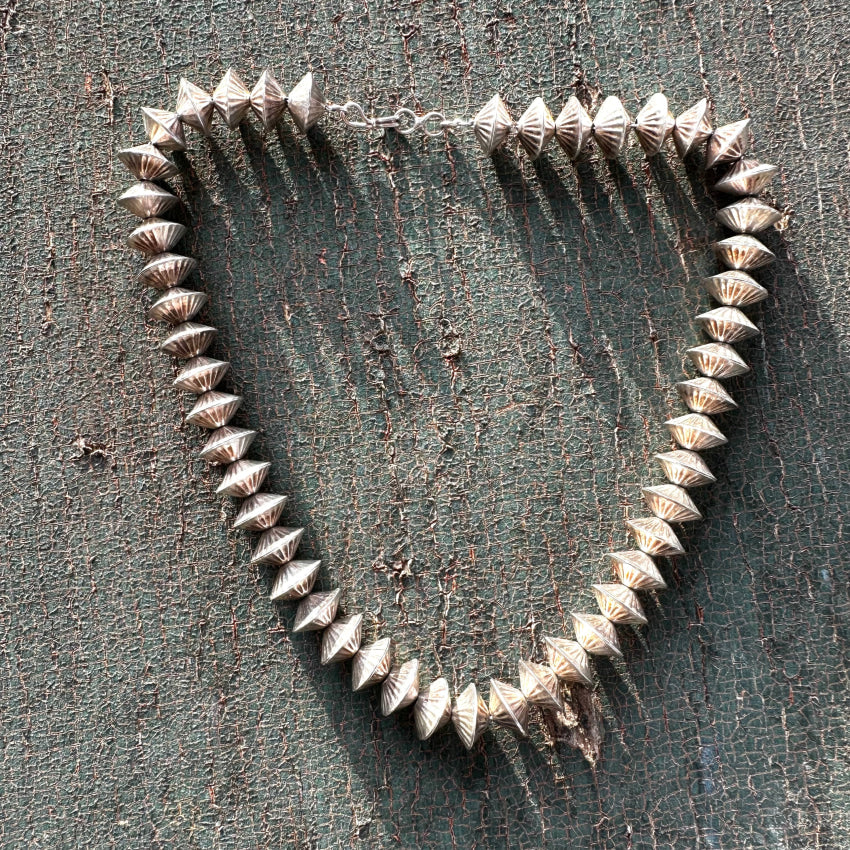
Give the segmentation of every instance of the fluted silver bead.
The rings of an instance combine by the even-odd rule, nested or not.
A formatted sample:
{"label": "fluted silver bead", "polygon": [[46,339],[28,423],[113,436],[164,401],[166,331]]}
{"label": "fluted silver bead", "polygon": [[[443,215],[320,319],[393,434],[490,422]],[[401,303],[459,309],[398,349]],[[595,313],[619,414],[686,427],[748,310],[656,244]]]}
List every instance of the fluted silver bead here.
{"label": "fluted silver bead", "polygon": [[414,703],[418,699],[419,689],[419,659],[411,659],[398,666],[393,667],[381,687],[381,711],[383,715],[387,716]]}
{"label": "fluted silver bead", "polygon": [[335,619],[339,606],[341,592],[339,588],[324,592],[312,592],[301,600],[296,611],[292,630],[295,634],[310,631],[319,631],[327,627]]}
{"label": "fluted silver bead", "polygon": [[457,696],[453,705],[451,718],[459,738],[466,749],[471,750],[489,725],[489,711],[486,703],[474,683],[470,683]]}
{"label": "fluted silver bead", "polygon": [[141,181],[128,188],[117,200],[117,204],[136,216],[144,219],[161,216],[165,212],[173,207],[178,202],[178,198],[170,192],[154,183],[149,181]]}
{"label": "fluted silver bead", "polygon": [[272,130],[280,120],[286,110],[287,102],[286,95],[280,85],[275,79],[269,70],[265,70],[251,91],[250,100],[251,109],[267,131]]}
{"label": "fluted silver bead", "polygon": [[269,598],[272,601],[290,601],[303,598],[313,590],[321,565],[321,560],[293,560],[280,567],[272,587]]}
{"label": "fluted silver bead", "polygon": [[666,96],[661,93],[656,93],[650,97],[648,101],[637,114],[632,128],[646,155],[653,156],[659,153],[663,147],[666,140],[672,132],[675,125],[675,120],[669,108]]}
{"label": "fluted silver bead", "polygon": [[610,95],[603,102],[593,120],[592,127],[593,136],[600,150],[605,158],[612,159],[617,157],[625,144],[630,123],[630,118],[619,98]]}
{"label": "fluted silver bead", "polygon": [[548,663],[559,679],[570,684],[580,684],[593,688],[593,676],[586,650],[577,641],[560,637],[544,636],[543,639],[546,651]]}
{"label": "fluted silver bead", "polygon": [[622,654],[614,625],[610,620],[601,615],[570,612],[577,641],[589,654],[621,658]]}
{"label": "fluted silver bead", "polygon": [[[227,468],[221,481],[216,491],[219,494],[239,498],[244,498],[251,495],[259,490],[266,478],[271,466],[270,462],[247,459],[241,459],[231,463]],[[258,560],[256,557],[251,560]]]}
{"label": "fluted silver bead", "polygon": [[242,402],[242,397],[212,390],[200,395],[191,411],[186,416],[186,423],[200,426],[209,429],[215,429],[226,425],[235,414]]}
{"label": "fluted silver bead", "polygon": [[420,691],[413,709],[414,722],[417,736],[420,740],[427,740],[437,731],[449,722],[451,715],[451,699],[449,685],[445,678],[440,677],[432,682],[425,688]]}
{"label": "fluted silver bead", "polygon": [[187,321],[173,327],[171,334],[160,344],[160,350],[180,359],[192,358],[204,353],[212,342],[217,332],[214,327]]}
{"label": "fluted silver bead", "polygon": [[712,134],[712,129],[708,114],[708,100],[703,98],[676,118],[673,134],[674,142],[681,159],[687,156]]}
{"label": "fluted silver bead", "polygon": [[152,257],[137,275],[138,282],[146,286],[159,290],[164,290],[181,284],[197,267],[197,262],[194,258],[172,253],[164,253]]}
{"label": "fluted silver bead", "polygon": [[144,181],[166,180],[179,174],[179,169],[162,151],[150,143],[148,143],[117,151],[117,155],[119,159],[137,180]]}
{"label": "fluted silver bead", "polygon": [[669,431],[674,440],[683,448],[695,451],[702,451],[728,443],[727,439],[710,418],[702,414],[691,413],[683,416],[673,418],[664,423],[665,428]]}
{"label": "fluted silver bead", "polygon": [[751,236],[744,234],[740,234],[717,242],[712,246],[719,260],[731,269],[740,270],[753,270],[769,264],[774,261],[775,255],[758,240]]}
{"label": "fluted silver bead", "polygon": [[719,307],[697,316],[696,320],[713,340],[732,344],[759,335],[759,328],[751,322],[743,312],[736,308],[730,307]]}
{"label": "fluted silver bead", "polygon": [[770,184],[778,172],[778,166],[760,162],[754,159],[743,159],[730,168],[724,176],[715,183],[714,187],[716,191],[738,196],[749,196],[758,194]]}
{"label": "fluted silver bead", "polygon": [[171,151],[182,151],[186,149],[186,145],[182,122],[180,116],[176,113],[160,109],[148,108],[141,108],[145,129],[151,143],[162,150]]}
{"label": "fluted silver bead", "polygon": [[136,228],[132,231],[127,241],[130,247],[144,254],[154,255],[170,251],[180,240],[186,232],[186,227],[180,223],[154,217],[145,220]]}
{"label": "fluted silver bead", "polygon": [[592,589],[602,615],[611,622],[619,624],[645,625],[647,620],[635,591],[623,584],[610,582],[606,583],[593,584]]}
{"label": "fluted silver bead", "polygon": [[212,95],[214,106],[230,129],[234,129],[246,116],[250,108],[250,92],[236,72],[231,67],[225,73]]}
{"label": "fluted silver bead", "polygon": [[243,530],[263,531],[271,528],[276,525],[288,500],[286,496],[277,494],[262,492],[264,493],[256,493],[244,501],[232,527]]}
{"label": "fluted silver bead", "polygon": [[513,121],[504,103],[499,95],[494,95],[474,117],[472,123],[472,128],[481,148],[486,155],[490,156],[507,140],[513,125]]}
{"label": "fluted silver bead", "polygon": [[320,663],[324,666],[346,660],[355,656],[361,646],[363,614],[358,614],[341,617],[333,621],[323,632],[320,653]]}
{"label": "fluted silver bead", "polygon": [[325,112],[325,99],[321,89],[312,73],[306,73],[290,92],[287,101],[287,107],[296,126],[300,132],[305,133],[316,124]]}
{"label": "fluted silver bead", "polygon": [[657,516],[667,522],[681,523],[701,520],[702,516],[697,507],[685,489],[675,484],[662,484],[641,488],[645,501],[649,509]]}
{"label": "fluted silver bead", "polygon": [[185,362],[183,368],[172,384],[177,388],[197,394],[201,394],[213,390],[221,381],[230,367],[230,363],[203,356],[199,356]]}
{"label": "fluted silver bead", "polygon": [[725,306],[745,307],[757,303],[767,298],[768,291],[744,271],[728,270],[702,280],[702,284],[712,297]]}
{"label": "fluted silver bead", "polygon": [[585,149],[592,136],[592,121],[587,111],[578,99],[573,95],[569,99],[555,120],[555,135],[558,142],[568,157],[572,160],[577,159]]}
{"label": "fluted silver bead", "polygon": [[251,558],[252,563],[266,562],[276,565],[284,565],[293,559],[304,532],[304,528],[295,528],[280,526],[275,526],[264,531],[260,537]]}
{"label": "fluted silver bead", "polygon": [[661,590],[666,588],[666,583],[652,558],[644,552],[639,550],[626,550],[608,553],[606,557],[611,561],[613,569],[619,581],[624,585],[634,590],[645,591]]}
{"label": "fluted silver bead", "polygon": [[655,458],[660,464],[665,475],[670,482],[681,487],[691,488],[708,485],[716,481],[715,477],[699,454],[686,449],[679,449],[673,451],[656,454]]}
{"label": "fluted silver bead", "polygon": [[200,454],[201,458],[210,464],[230,464],[243,459],[258,433],[254,430],[231,426],[224,426],[211,432]]}
{"label": "fluted silver bead", "polygon": [[707,377],[723,379],[733,377],[747,373],[750,368],[733,347],[722,343],[709,343],[686,350],[687,354],[700,372]]}
{"label": "fluted silver bead", "polygon": [[166,291],[147,311],[147,319],[154,321],[162,321],[174,324],[186,323],[193,319],[206,303],[208,299],[205,293],[199,292],[178,287],[175,287]]}
{"label": "fluted silver bead", "polygon": [[520,689],[496,679],[490,679],[489,702],[488,707],[490,716],[493,723],[505,729],[517,738],[527,738],[529,733],[528,716],[528,701]]}
{"label": "fluted silver bead", "polygon": [[651,557],[669,557],[684,554],[685,551],[674,531],[665,521],[653,516],[626,520],[626,526],[633,536],[639,549]]}
{"label": "fluted silver bead", "polygon": [[743,157],[749,142],[749,131],[750,119],[744,119],[715,129],[709,140],[706,155],[705,167],[709,168],[722,163],[733,162]]}
{"label": "fluted silver bead", "polygon": [[185,78],[181,78],[178,91],[176,111],[184,124],[198,130],[205,135],[210,135],[212,120],[214,110],[214,103],[212,95]]}
{"label": "fluted silver bead", "polygon": [[531,160],[539,157],[554,136],[555,130],[555,122],[547,106],[541,97],[536,97],[518,120],[516,126],[517,138]]}
{"label": "fluted silver bead", "polygon": [[682,399],[691,411],[711,415],[722,413],[737,408],[737,404],[721,384],[715,379],[704,377],[700,377],[677,383],[677,388]]}
{"label": "fluted silver bead", "polygon": [[391,637],[384,637],[366,646],[362,646],[354,657],[352,664],[352,690],[358,692],[381,682],[388,676],[392,664],[393,646]]}
{"label": "fluted silver bead", "polygon": [[529,703],[549,711],[562,712],[564,707],[560,692],[560,685],[557,676],[552,668],[544,664],[524,660],[520,660],[518,666],[521,691]]}
{"label": "fluted silver bead", "polygon": [[716,214],[716,218],[719,223],[736,232],[752,234],[765,230],[774,225],[782,219],[783,213],[773,207],[754,197],[744,197],[739,200],[719,210]]}

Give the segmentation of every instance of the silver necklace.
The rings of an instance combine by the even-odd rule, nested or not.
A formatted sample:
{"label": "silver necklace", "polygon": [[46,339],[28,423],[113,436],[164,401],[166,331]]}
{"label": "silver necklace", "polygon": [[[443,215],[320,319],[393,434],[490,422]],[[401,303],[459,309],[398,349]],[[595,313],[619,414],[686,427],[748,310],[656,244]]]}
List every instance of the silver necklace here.
{"label": "silver necklace", "polygon": [[[137,280],[163,293],[148,311],[148,317],[174,326],[160,349],[185,362],[173,385],[199,396],[185,421],[211,431],[200,454],[206,461],[226,467],[217,493],[243,500],[232,526],[260,534],[251,560],[279,566],[270,596],[273,601],[297,601],[293,632],[321,631],[320,661],[325,665],[350,660],[353,690],[381,687],[381,711],[386,716],[412,705],[417,736],[426,740],[451,720],[463,744],[471,750],[490,723],[526,738],[532,716],[563,710],[563,687],[594,686],[591,656],[622,656],[616,626],[647,623],[638,593],[663,590],[666,585],[654,559],[685,554],[673,526],[703,518],[687,491],[716,481],[700,453],[728,442],[711,417],[737,407],[720,381],[747,373],[750,369],[732,345],[759,332],[742,310],[766,298],[768,293],[749,273],[773,261],[774,256],[753,234],[778,224],[783,214],[758,198],[778,169],[745,156],[749,140],[749,118],[712,129],[705,98],[674,118],[662,93],[652,95],[633,120],[617,97],[606,97],[593,118],[574,95],[555,118],[538,96],[516,121],[497,94],[472,118],[450,118],[436,109],[420,115],[405,107],[383,115],[368,114],[359,102],[329,103],[310,72],[287,95],[268,70],[250,91],[235,72],[229,69],[211,95],[188,80],[181,80],[175,110],[142,108],[148,142],[117,153],[138,182],[120,196],[118,204],[144,221],[129,235],[129,245],[147,257]],[[242,397],[217,389],[230,364],[206,355],[217,329],[192,321],[207,301],[207,294],[183,286],[198,264],[194,259],[172,252],[187,228],[164,217],[179,201],[161,182],[180,175],[168,152],[187,150],[185,127],[208,135],[216,113],[233,130],[252,113],[268,132],[287,116],[303,134],[325,116],[335,117],[354,131],[437,137],[470,131],[486,156],[515,140],[529,158],[537,158],[554,138],[568,158],[575,161],[593,144],[607,160],[618,157],[632,131],[648,157],[660,154],[671,137],[679,157],[688,157],[706,142],[704,165],[715,178],[714,190],[738,199],[717,211],[717,221],[735,234],[712,245],[723,270],[702,282],[720,306],[696,317],[710,341],[687,351],[699,375],[676,384],[688,412],[663,423],[677,447],[655,455],[667,482],[641,488],[649,515],[625,521],[636,547],[608,554],[616,580],[592,585],[600,613],[571,612],[574,635],[544,635],[539,660],[519,659],[518,685],[491,678],[486,701],[473,681],[453,696],[444,676],[421,685],[418,658],[396,659],[390,635],[362,644],[363,614],[341,612],[342,589],[314,590],[322,561],[295,557],[304,530],[280,524],[287,497],[262,490],[271,464],[247,457],[256,431],[230,425]]]}

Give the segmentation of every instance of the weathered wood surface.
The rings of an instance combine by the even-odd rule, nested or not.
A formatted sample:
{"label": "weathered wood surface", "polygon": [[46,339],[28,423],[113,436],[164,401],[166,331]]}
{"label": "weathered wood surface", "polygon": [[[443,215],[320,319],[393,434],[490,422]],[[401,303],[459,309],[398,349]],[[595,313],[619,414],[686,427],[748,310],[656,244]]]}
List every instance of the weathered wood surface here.
{"label": "weathered wood surface", "polygon": [[[564,847],[845,848],[850,846],[848,743],[848,288],[848,69],[842,35],[850,17],[843,2],[776,3],[390,4],[144,3],[7,3],[1,8],[3,113],[2,368],[2,513],[6,526],[0,594],[0,842],[5,847]],[[468,113],[499,90],[516,110],[540,93],[556,108],[577,85],[585,97],[617,92],[632,107],[662,85],[678,109],[707,94],[722,121],[753,114],[758,156],[782,164],[774,199],[792,211],[787,229],[768,238],[779,257],[759,319],[765,336],[746,349],[755,371],[734,387],[742,408],[722,423],[732,445],[712,461],[720,482],[698,499],[708,521],[686,534],[688,548],[640,633],[624,634],[626,663],[598,665],[606,738],[595,772],[571,744],[539,733],[526,745],[501,737],[467,756],[450,733],[420,746],[408,721],[380,720],[372,697],[351,694],[340,669],[319,669],[313,636],[290,637],[291,611],[266,601],[270,572],[248,568],[249,544],[225,526],[231,512],[213,492],[217,476],[198,460],[199,433],[181,424],[187,401],[171,391],[169,362],[154,349],[163,332],[143,321],[149,297],[131,281],[137,262],[123,244],[132,222],[113,205],[127,178],[114,151],[141,138],[139,106],[172,103],[181,74],[210,87],[231,62],[252,82],[268,64],[288,86],[312,66],[332,96]],[[698,335],[690,320],[707,301],[694,281],[711,267],[712,205],[699,176],[670,158],[648,167],[635,149],[615,168],[593,160],[574,170],[556,150],[534,168],[520,158],[481,159],[470,141],[366,140],[330,124],[306,141],[285,127],[268,140],[251,126],[193,143],[182,193],[213,321],[247,403],[241,421],[263,429],[260,450],[275,462],[273,484],[294,495],[288,518],[308,526],[305,550],[325,558],[324,581],[344,584],[348,606],[397,636],[403,654],[419,653],[428,677],[441,671],[457,686],[492,673],[515,677],[514,659],[584,603],[607,547],[624,544],[623,518],[640,510],[639,483],[655,476],[651,454],[667,444],[659,422],[679,407],[673,386]]]}

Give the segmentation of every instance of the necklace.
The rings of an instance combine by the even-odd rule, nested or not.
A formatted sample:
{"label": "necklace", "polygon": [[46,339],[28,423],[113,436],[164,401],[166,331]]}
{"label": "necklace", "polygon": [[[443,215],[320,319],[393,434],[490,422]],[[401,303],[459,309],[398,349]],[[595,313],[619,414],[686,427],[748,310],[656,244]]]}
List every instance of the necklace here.
{"label": "necklace", "polygon": [[[269,597],[274,601],[297,601],[293,632],[321,631],[321,664],[351,660],[351,683],[355,692],[379,685],[384,716],[411,705],[417,734],[423,741],[452,721],[462,743],[471,750],[490,723],[526,738],[534,707],[545,713],[563,711],[562,686],[594,686],[591,656],[622,656],[616,627],[647,623],[638,593],[663,590],[666,584],[654,560],[685,554],[673,526],[703,518],[687,490],[716,481],[700,453],[727,442],[711,416],[737,407],[721,381],[750,371],[733,344],[759,333],[742,309],[763,300],[768,293],[749,273],[773,261],[774,255],[753,235],[778,223],[783,214],[756,197],[771,181],[778,169],[745,156],[749,140],[749,118],[712,129],[704,99],[674,118],[663,93],[654,94],[632,119],[617,97],[607,96],[593,117],[574,95],[555,118],[538,96],[516,121],[497,94],[471,119],[448,118],[440,110],[418,114],[404,107],[385,115],[370,115],[358,102],[329,103],[311,73],[306,74],[287,95],[267,70],[250,91],[233,70],[228,70],[212,94],[182,79],[174,111],[144,107],[142,113],[149,142],[120,151],[118,156],[138,182],[121,195],[117,203],[143,221],[129,236],[129,245],[147,257],[137,280],[163,293],[148,311],[148,317],[174,326],[160,348],[185,362],[173,384],[199,396],[185,421],[211,431],[200,456],[210,463],[227,466],[217,492],[243,500],[233,527],[260,533],[251,561],[280,567]],[[295,557],[304,530],[280,524],[287,498],[263,489],[271,464],[247,457],[256,431],[229,425],[243,399],[217,389],[230,364],[206,355],[217,329],[194,321],[208,295],[183,286],[198,264],[194,259],[173,252],[187,228],[164,217],[179,201],[161,182],[180,174],[168,152],[187,150],[185,127],[209,134],[215,113],[233,130],[252,113],[268,132],[288,115],[299,131],[306,134],[323,116],[335,117],[354,131],[438,137],[470,130],[487,156],[515,140],[529,158],[536,159],[554,138],[568,158],[575,161],[593,144],[607,160],[618,157],[632,131],[648,157],[660,154],[670,137],[683,159],[706,143],[705,166],[716,178],[713,189],[738,199],[716,212],[718,222],[735,234],[712,245],[723,270],[702,282],[719,306],[695,318],[711,341],[687,351],[699,375],[676,384],[688,412],[663,423],[678,447],[655,456],[667,481],[641,489],[650,515],[625,521],[636,547],[608,554],[616,580],[592,585],[599,613],[571,612],[574,636],[544,636],[545,661],[520,659],[517,685],[491,678],[486,702],[474,681],[454,696],[444,676],[421,686],[418,659],[395,659],[393,639],[387,635],[362,645],[363,615],[341,612],[341,589],[315,590],[322,561]]]}

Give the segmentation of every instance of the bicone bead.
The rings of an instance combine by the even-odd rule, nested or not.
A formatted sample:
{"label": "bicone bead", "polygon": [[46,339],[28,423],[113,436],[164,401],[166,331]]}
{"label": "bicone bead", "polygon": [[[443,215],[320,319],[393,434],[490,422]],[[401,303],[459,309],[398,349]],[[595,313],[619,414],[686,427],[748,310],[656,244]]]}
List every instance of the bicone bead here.
{"label": "bicone bead", "polygon": [[197,261],[193,258],[172,253],[165,253],[153,256],[137,275],[138,282],[149,287],[159,290],[164,290],[181,284],[197,267]]}
{"label": "bicone bead", "polygon": [[244,501],[234,522],[232,527],[244,530],[263,531],[271,528],[276,525],[288,500],[287,496],[265,492],[261,493],[257,492]]}
{"label": "bicone bead", "polygon": [[117,204],[135,216],[145,219],[153,217],[158,217],[178,203],[178,198],[167,190],[150,181],[141,181],[128,188],[117,200]]}
{"label": "bicone bead", "polygon": [[303,598],[313,590],[321,564],[321,560],[293,560],[280,567],[272,587],[269,598],[272,601],[290,601]]}
{"label": "bicone bead", "polygon": [[451,697],[448,683],[445,678],[440,677],[421,690],[415,703],[413,711],[414,721],[417,737],[421,740],[427,740],[437,731],[449,722],[451,715]]}
{"label": "bicone bead", "polygon": [[582,684],[588,687],[593,687],[593,678],[587,653],[583,647],[577,641],[558,637],[544,636],[543,640],[545,645],[548,663],[560,680],[572,684]]}
{"label": "bicone bead", "polygon": [[417,700],[419,692],[419,659],[411,659],[398,666],[393,667],[383,683],[381,690],[381,711],[384,716],[388,716],[396,711],[412,704]]}
{"label": "bicone bead", "polygon": [[296,85],[290,92],[287,101],[287,107],[296,126],[300,132],[305,133],[316,124],[325,112],[325,98],[313,74],[308,72]]}
{"label": "bicone bead", "polygon": [[144,181],[165,180],[179,174],[179,169],[162,151],[150,143],[148,143],[117,151],[117,155],[119,159],[137,180]]}
{"label": "bicone bead", "polygon": [[392,662],[393,652],[392,638],[384,637],[366,646],[362,646],[354,657],[352,664],[352,691],[357,692],[383,681],[389,673]]}
{"label": "bicone bead", "polygon": [[613,623],[623,624],[644,625],[648,622],[638,598],[634,591],[625,585],[611,582],[607,583],[592,584],[592,588],[602,615]]}
{"label": "bicone bead", "polygon": [[159,109],[149,108],[141,108],[145,129],[151,143],[162,150],[173,151],[182,151],[186,149],[186,143],[181,119],[177,113]]}
{"label": "bicone bead", "polygon": [[653,516],[635,519],[626,521],[626,526],[632,534],[639,549],[651,557],[668,557],[684,554],[685,551],[674,531],[665,521]]}
{"label": "bicone bead", "polygon": [[691,413],[666,421],[664,425],[670,433],[673,438],[682,448],[697,451],[707,450],[728,443],[727,439],[708,416],[696,413]]}
{"label": "bicone bead", "polygon": [[633,130],[646,155],[653,156],[660,152],[666,140],[670,135],[675,125],[675,120],[669,109],[666,96],[660,92],[651,96],[636,116]]}
{"label": "bicone bead", "polygon": [[685,157],[690,153],[700,144],[711,136],[712,128],[708,116],[708,99],[703,98],[676,118],[673,134],[675,146],[681,158]]}
{"label": "bicone bead", "polygon": [[451,718],[458,736],[466,749],[471,750],[489,725],[489,712],[486,702],[474,683],[470,683],[457,696],[453,705]]}
{"label": "bicone bead", "polygon": [[209,429],[214,429],[224,426],[232,419],[242,402],[241,396],[211,390],[200,395],[191,411],[186,416],[186,423],[200,426]]}
{"label": "bicone bead", "polygon": [[554,135],[555,131],[555,123],[550,111],[541,97],[536,97],[518,120],[516,126],[517,138],[531,160],[539,157]]}
{"label": "bicone bead", "polygon": [[562,712],[564,707],[560,692],[560,687],[557,675],[552,668],[546,665],[524,660],[519,660],[519,669],[520,689],[528,702],[546,710]]}
{"label": "bicone bead", "polygon": [[184,124],[198,130],[205,135],[209,135],[215,106],[212,95],[185,78],[181,78],[177,97],[176,112]]}
{"label": "bicone bead", "polygon": [[250,92],[236,72],[231,67],[225,73],[222,79],[214,91],[212,96],[215,107],[230,129],[234,129],[246,116],[250,108]]}
{"label": "bicone bead", "polygon": [[676,484],[662,484],[653,486],[641,488],[647,505],[654,514],[667,522],[683,523],[700,520],[702,516],[686,490]]}
{"label": "bicone bead", "polygon": [[691,411],[711,415],[722,413],[737,408],[737,404],[721,384],[713,378],[701,377],[676,383],[677,388],[682,399]]}
{"label": "bicone bead", "polygon": [[181,371],[172,384],[177,388],[198,394],[200,394],[213,390],[220,382],[230,367],[230,363],[204,356],[200,356],[186,361]]}
{"label": "bicone bead", "polygon": [[286,110],[287,100],[285,93],[270,71],[265,70],[251,91],[250,96],[250,104],[252,110],[267,131],[272,129],[279,121]]}
{"label": "bicone bead", "polygon": [[767,298],[768,291],[745,272],[737,270],[728,270],[702,280],[703,286],[715,300],[726,306],[745,307],[759,302]]}
{"label": "bicone bead", "polygon": [[207,462],[213,464],[230,464],[243,458],[257,435],[255,430],[231,426],[225,426],[212,431],[200,453],[200,457]]}
{"label": "bicone bead", "polygon": [[709,140],[706,155],[705,167],[710,168],[715,165],[727,162],[734,162],[742,157],[748,145],[748,131],[751,119],[744,119],[716,129]]}
{"label": "bicone bead", "polygon": [[555,120],[555,135],[558,142],[568,157],[572,160],[577,159],[584,150],[591,137],[593,123],[587,111],[575,95],[571,95],[567,102]]}
{"label": "bicone bead", "polygon": [[177,287],[172,287],[157,299],[147,312],[147,319],[154,321],[163,321],[173,324],[189,322],[202,308],[206,303],[209,297],[204,293]]}
{"label": "bicone bead", "polygon": [[736,232],[750,234],[766,230],[781,220],[783,213],[773,207],[753,197],[745,197],[719,210],[716,214],[716,218],[719,223]]}
{"label": "bicone bead", "polygon": [[720,261],[730,268],[736,270],[753,270],[769,264],[775,259],[775,255],[758,240],[751,236],[745,234],[741,234],[716,242],[712,246]]}
{"label": "bicone bead", "polygon": [[275,526],[262,532],[251,558],[251,563],[269,563],[281,566],[291,561],[294,557],[304,532],[304,528],[293,528],[281,526]]}
{"label": "bicone bead", "polygon": [[733,307],[720,307],[697,316],[696,320],[713,340],[731,344],[758,335],[759,331],[758,327],[751,322],[743,312]]}
{"label": "bicone bead", "polygon": [[592,133],[604,157],[612,160],[618,156],[625,143],[630,123],[630,118],[619,98],[610,95],[604,100],[592,122]]}
{"label": "bicone bead", "polygon": [[133,230],[127,240],[130,247],[145,254],[157,254],[169,252],[180,240],[186,232],[186,227],[180,223],[154,217],[145,220]]}
{"label": "bicone bead", "polygon": [[601,615],[570,612],[577,641],[590,654],[612,657],[622,657],[622,653],[613,623],[605,617]]}
{"label": "bicone bead", "polygon": [[292,630],[295,634],[310,631],[320,631],[332,623],[336,616],[341,596],[341,590],[337,588],[331,591],[321,592],[312,592],[301,600],[296,610]]}
{"label": "bicone bead", "polygon": [[[227,468],[223,477],[216,491],[219,495],[225,495],[237,498],[244,498],[251,495],[259,490],[266,478],[271,466],[270,462],[247,459],[241,459],[231,463]],[[260,559],[253,557],[252,561]]]}
{"label": "bicone bead", "polygon": [[753,159],[743,159],[730,168],[728,172],[715,183],[714,190],[738,196],[749,196],[758,194],[770,184],[778,172],[778,167],[773,165],[759,162]]}
{"label": "bicone bead", "polygon": [[707,377],[724,379],[744,374],[749,371],[749,367],[732,346],[721,343],[709,343],[686,350],[687,354],[700,372]]}
{"label": "bicone bead", "polygon": [[513,125],[512,119],[501,97],[497,94],[490,99],[474,117],[472,123],[473,130],[481,148],[486,155],[490,156],[507,140]]}
{"label": "bicone bead", "polygon": [[320,663],[324,666],[346,660],[355,656],[361,646],[363,614],[356,614],[335,619],[324,631],[322,636],[320,654]]}
{"label": "bicone bead", "polygon": [[699,454],[686,449],[680,449],[667,452],[654,455],[668,480],[673,484],[683,487],[689,488],[707,485],[716,482],[715,477]]}
{"label": "bicone bead", "polygon": [[496,679],[490,679],[489,708],[490,719],[497,725],[507,730],[516,737],[523,738],[528,737],[528,701],[520,689]]}
{"label": "bicone bead", "polygon": [[639,550],[627,550],[608,553],[607,557],[611,560],[614,571],[617,577],[622,584],[635,590],[649,591],[665,589],[666,584],[655,563],[649,555]]}
{"label": "bicone bead", "polygon": [[187,321],[175,326],[170,334],[159,346],[162,351],[178,358],[187,359],[203,354],[212,342],[217,332],[214,327]]}

